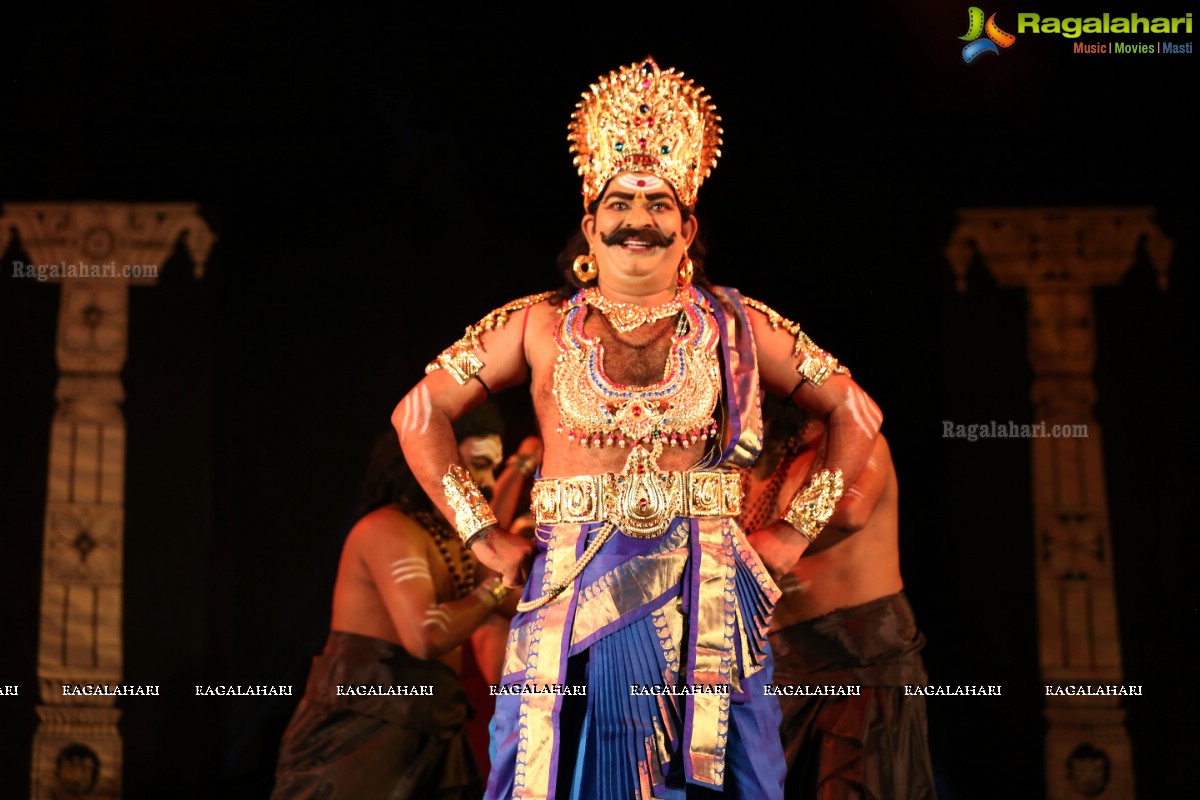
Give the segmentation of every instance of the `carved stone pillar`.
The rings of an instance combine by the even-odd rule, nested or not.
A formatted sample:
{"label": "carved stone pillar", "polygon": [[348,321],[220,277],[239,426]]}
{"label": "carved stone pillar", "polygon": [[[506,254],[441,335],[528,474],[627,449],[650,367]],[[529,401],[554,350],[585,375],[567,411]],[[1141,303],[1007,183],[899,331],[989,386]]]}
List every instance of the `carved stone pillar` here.
{"label": "carved stone pillar", "polygon": [[57,204],[8,204],[0,216],[0,253],[5,250],[9,233],[15,229],[31,263],[13,265],[14,272],[36,273],[61,284],[56,353],[59,375],[56,391],[57,406],[51,426],[47,500],[45,518],[38,670],[40,698],[39,721],[33,744],[32,797],[36,800],[58,797],[119,798],[121,794],[122,748],[117,723],[120,713],[112,696],[66,696],[63,685],[119,685],[122,677],[122,624],[125,427],[120,405],[125,397],[119,375],[127,355],[129,285],[152,285],[182,235],[199,276],[215,238],[192,204]]}
{"label": "carved stone pillar", "polygon": [[[1092,374],[1097,354],[1092,286],[1116,284],[1135,260],[1138,246],[1143,243],[1164,291],[1171,245],[1152,220],[1152,209],[964,209],[946,252],[964,292],[968,267],[977,255],[1001,286],[1025,288],[1028,299],[1028,354],[1035,375],[1031,393],[1035,423],[1044,421],[1045,436],[1031,439],[1032,481],[1038,602],[1040,671],[1045,685],[1119,685],[1123,679],[1100,427],[1094,415],[1096,392]],[[1046,797],[1050,800],[1092,798],[1133,799],[1134,777],[1130,745],[1118,696],[1046,696]],[[1055,436],[1055,426],[1087,426],[1069,429]]]}

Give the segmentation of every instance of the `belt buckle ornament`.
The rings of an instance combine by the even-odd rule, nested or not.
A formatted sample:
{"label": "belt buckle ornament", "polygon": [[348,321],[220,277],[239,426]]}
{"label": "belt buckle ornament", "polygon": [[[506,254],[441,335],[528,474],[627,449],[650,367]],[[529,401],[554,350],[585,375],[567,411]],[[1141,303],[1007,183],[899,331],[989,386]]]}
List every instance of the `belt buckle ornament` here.
{"label": "belt buckle ornament", "polygon": [[633,448],[622,471],[616,478],[616,496],[611,515],[625,534],[635,538],[653,538],[662,534],[682,507],[680,474],[663,472],[657,465],[657,459],[662,450],[661,440],[656,439],[649,452],[640,443]]}

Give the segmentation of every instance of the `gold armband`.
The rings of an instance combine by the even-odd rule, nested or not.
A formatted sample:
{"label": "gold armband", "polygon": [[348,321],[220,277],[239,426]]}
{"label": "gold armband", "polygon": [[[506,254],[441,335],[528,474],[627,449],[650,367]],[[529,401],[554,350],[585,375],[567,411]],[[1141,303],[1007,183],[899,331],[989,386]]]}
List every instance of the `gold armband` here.
{"label": "gold armband", "polygon": [[487,331],[503,328],[510,314],[529,307],[552,296],[554,292],[546,292],[521,298],[492,311],[475,324],[466,328],[463,337],[445,350],[432,362],[425,367],[426,375],[440,369],[446,369],[460,385],[464,385],[479,373],[485,364],[474,352],[480,343],[480,336]]}
{"label": "gold armband", "polygon": [[799,324],[783,316],[763,303],[748,297],[742,297],[745,305],[758,311],[766,316],[773,330],[782,328],[796,339],[793,354],[797,358],[796,369],[800,376],[818,388],[833,374],[841,374],[850,375],[850,371],[833,356],[816,345],[810,337],[804,333]]}
{"label": "gold armband", "polygon": [[509,592],[509,588],[504,586],[500,577],[493,577],[478,586],[475,590],[476,594],[485,602],[491,602],[494,606],[498,606],[503,603]]}
{"label": "gold armband", "polygon": [[801,376],[815,386],[820,387],[831,374],[839,374],[850,375],[849,370],[841,365],[838,359],[819,347],[802,331],[797,331],[795,351],[799,358],[796,369]]}
{"label": "gold armband", "polygon": [[836,506],[843,494],[844,488],[841,470],[830,470],[826,469],[814,475],[807,486],[796,494],[783,517],[784,521],[794,527],[811,542],[815,541],[833,514]]}
{"label": "gold armband", "polygon": [[475,541],[477,536],[487,529],[498,524],[495,514],[466,470],[457,464],[451,464],[448,471],[442,480],[445,496],[455,515],[455,527],[465,547],[469,548]]}
{"label": "gold armband", "polygon": [[426,368],[426,375],[438,369],[446,369],[460,385],[464,385],[474,377],[484,366],[483,361],[473,352],[475,345],[472,340],[465,336],[445,350],[432,362]]}

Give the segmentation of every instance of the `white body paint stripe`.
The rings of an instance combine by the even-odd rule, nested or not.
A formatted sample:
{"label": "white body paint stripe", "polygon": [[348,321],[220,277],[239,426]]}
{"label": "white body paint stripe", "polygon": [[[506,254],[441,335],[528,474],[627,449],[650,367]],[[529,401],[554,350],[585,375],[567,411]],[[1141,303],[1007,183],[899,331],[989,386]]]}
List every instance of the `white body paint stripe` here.
{"label": "white body paint stripe", "polygon": [[878,407],[859,386],[855,385],[847,403],[856,424],[869,436],[873,436],[878,433],[882,422],[882,412]]}
{"label": "white body paint stripe", "polygon": [[418,387],[421,403],[421,428],[420,433],[424,435],[427,431],[431,417],[431,398],[427,387],[422,385]]}
{"label": "white body paint stripe", "polygon": [[432,582],[432,577],[427,562],[421,557],[409,557],[395,560],[391,566],[391,572],[394,583],[398,584],[416,579],[424,579]]}
{"label": "white body paint stripe", "polygon": [[413,403],[412,396],[410,395],[405,397],[403,423],[402,428],[404,432],[410,429],[413,412]]}
{"label": "white body paint stripe", "polygon": [[431,608],[427,611],[426,618],[422,626],[435,626],[440,627],[443,631],[447,631],[450,620],[450,615],[448,611],[436,606]]}
{"label": "white body paint stripe", "polygon": [[403,412],[399,434],[402,442],[408,434],[414,432],[420,426],[419,433],[423,434],[427,432],[432,414],[432,406],[431,397],[427,387],[419,385],[402,400]]}

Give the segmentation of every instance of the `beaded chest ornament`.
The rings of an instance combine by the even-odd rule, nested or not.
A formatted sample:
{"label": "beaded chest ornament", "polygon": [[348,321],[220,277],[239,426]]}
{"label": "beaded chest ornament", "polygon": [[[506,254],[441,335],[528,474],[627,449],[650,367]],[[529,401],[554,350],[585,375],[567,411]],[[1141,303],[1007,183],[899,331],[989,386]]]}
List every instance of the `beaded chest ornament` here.
{"label": "beaded chest ornament", "polygon": [[588,303],[587,289],[576,294],[564,307],[554,335],[560,351],[554,368],[553,391],[561,415],[558,431],[584,447],[651,445],[656,455],[664,445],[688,447],[716,435],[718,430],[713,414],[721,393],[721,370],[717,353],[719,335],[706,300],[692,287],[683,287],[672,304],[677,304],[680,322],[676,329],[661,382],[646,386],[633,386],[617,383],[604,374],[604,344],[583,332]]}

